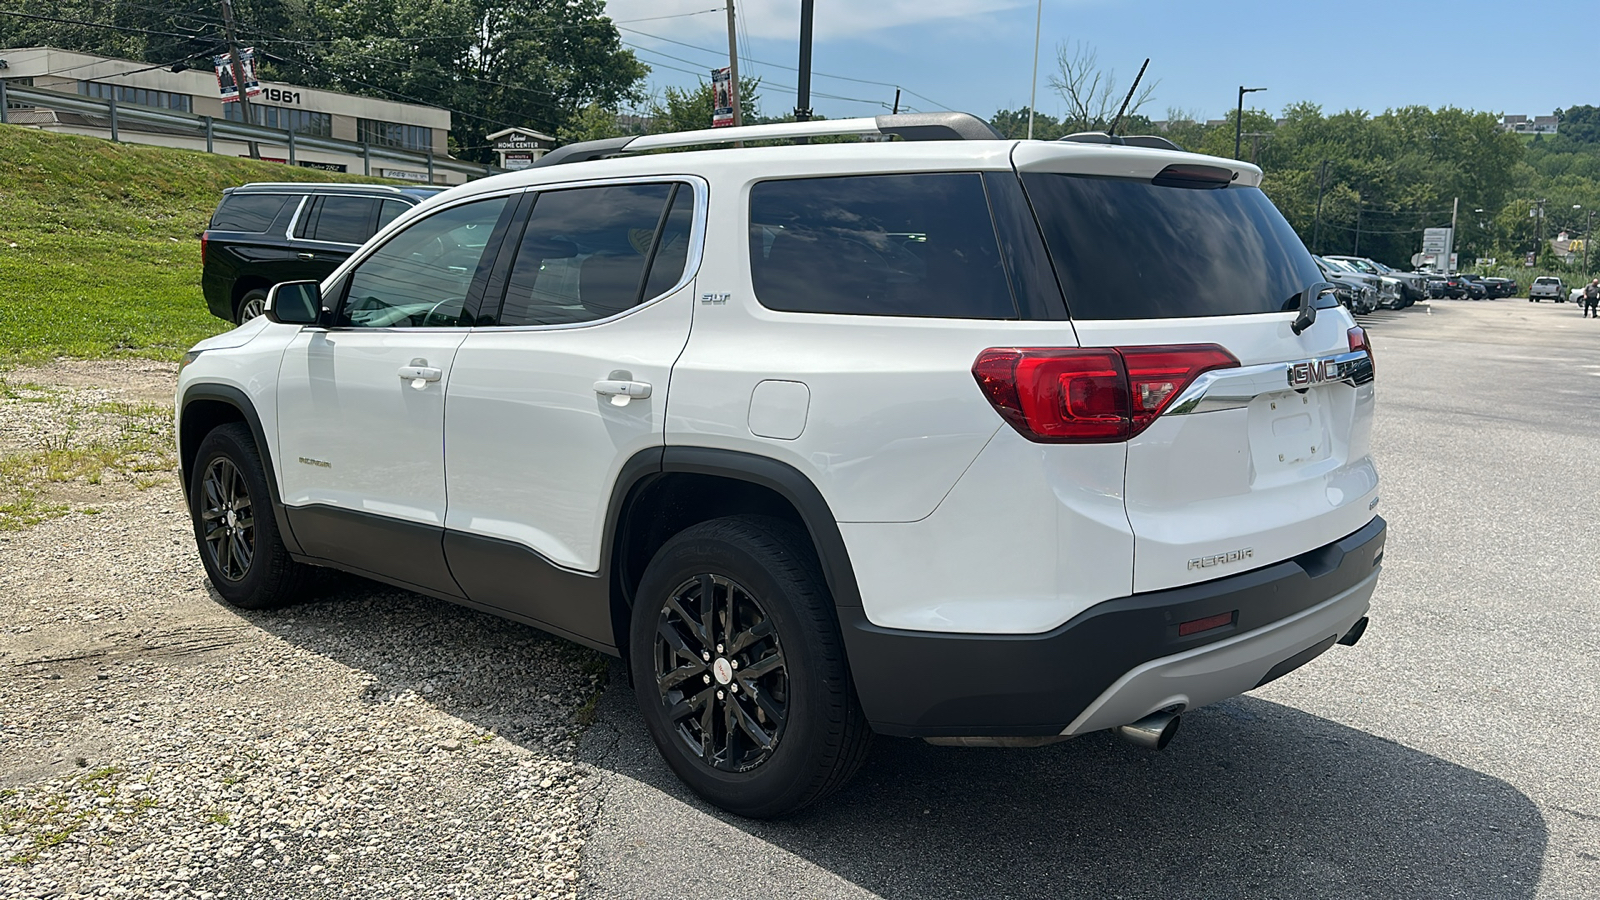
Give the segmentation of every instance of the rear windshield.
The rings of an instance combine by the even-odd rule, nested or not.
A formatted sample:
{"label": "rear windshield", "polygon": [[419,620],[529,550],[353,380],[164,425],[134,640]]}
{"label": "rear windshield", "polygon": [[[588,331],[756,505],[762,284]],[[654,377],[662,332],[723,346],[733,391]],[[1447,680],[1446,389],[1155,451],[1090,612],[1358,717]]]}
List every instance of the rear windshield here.
{"label": "rear windshield", "polygon": [[1535,283],[1544,285],[1559,284],[1559,279],[1546,277],[1540,277],[1535,280]]}
{"label": "rear windshield", "polygon": [[226,196],[212,218],[210,228],[214,230],[254,233],[263,233],[268,231],[281,210],[290,200],[292,195],[282,194],[236,194]]}
{"label": "rear windshield", "polygon": [[1022,179],[1038,217],[1072,315],[1076,319],[1136,319],[1244,315],[1295,309],[1300,292],[1323,277],[1297,235],[1259,188],[1237,187],[1210,189],[1158,186],[1141,180],[1026,172]]}

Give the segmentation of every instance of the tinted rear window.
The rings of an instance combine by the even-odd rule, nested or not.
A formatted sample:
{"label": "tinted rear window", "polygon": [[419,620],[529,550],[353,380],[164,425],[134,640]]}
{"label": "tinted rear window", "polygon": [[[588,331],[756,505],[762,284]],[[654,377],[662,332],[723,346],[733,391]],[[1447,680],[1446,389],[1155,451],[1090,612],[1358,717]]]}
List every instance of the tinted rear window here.
{"label": "tinted rear window", "polygon": [[1026,172],[1022,178],[1038,217],[1072,315],[1076,319],[1136,319],[1242,315],[1295,309],[1299,293],[1322,276],[1294,230],[1259,189],[1235,186],[1209,190],[1158,186],[1138,180]]}
{"label": "tinted rear window", "polygon": [[226,196],[212,218],[210,228],[216,230],[256,233],[267,232],[277,216],[291,199],[298,200],[298,196],[282,194],[231,194]]}
{"label": "tinted rear window", "polygon": [[752,188],[750,207],[750,248],[753,284],[758,301],[770,309],[795,312],[924,317],[1007,319],[1017,318],[979,173],[937,173],[875,176],[854,176],[762,182]]}
{"label": "tinted rear window", "polygon": [[316,221],[314,239],[320,241],[356,244],[361,244],[375,232],[373,220],[378,200],[370,198],[327,196],[322,199]]}

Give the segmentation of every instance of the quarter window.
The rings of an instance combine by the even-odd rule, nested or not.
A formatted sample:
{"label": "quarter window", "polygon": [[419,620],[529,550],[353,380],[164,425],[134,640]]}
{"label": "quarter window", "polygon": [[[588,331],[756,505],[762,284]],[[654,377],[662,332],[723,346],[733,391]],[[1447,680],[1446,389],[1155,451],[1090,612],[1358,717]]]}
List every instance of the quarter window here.
{"label": "quarter window", "polygon": [[836,177],[762,182],[752,188],[750,204],[750,252],[753,284],[758,302],[770,309],[793,312],[891,316],[1000,319],[1017,318],[980,174],[974,173],[920,174]]}
{"label": "quarter window", "polygon": [[374,198],[329,195],[317,198],[305,224],[299,230],[299,236],[318,241],[353,244],[364,243],[374,232],[374,216],[379,201]]}
{"label": "quarter window", "polygon": [[466,299],[493,256],[486,253],[508,201],[502,197],[454,206],[417,221],[387,241],[353,270],[337,324],[348,327],[449,327],[472,325],[464,313]]}
{"label": "quarter window", "polygon": [[279,194],[234,193],[226,196],[211,219],[210,228],[214,230],[248,233],[264,233],[268,231],[279,214],[291,199],[298,200],[298,196]]}
{"label": "quarter window", "polygon": [[693,190],[686,185],[648,184],[551,191],[538,196],[521,240],[498,323],[504,326],[573,324],[609,317],[671,288],[681,278],[686,261],[693,213]]}

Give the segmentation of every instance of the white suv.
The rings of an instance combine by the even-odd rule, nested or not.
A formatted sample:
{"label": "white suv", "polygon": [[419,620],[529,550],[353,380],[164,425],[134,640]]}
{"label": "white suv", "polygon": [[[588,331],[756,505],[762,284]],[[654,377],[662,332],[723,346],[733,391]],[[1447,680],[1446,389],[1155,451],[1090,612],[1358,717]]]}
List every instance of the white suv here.
{"label": "white suv", "polygon": [[[182,466],[204,567],[226,601],[252,609],[295,600],[311,566],[332,566],[521,621],[626,659],[646,724],[675,772],[709,802],[745,816],[782,815],[838,788],[862,762],[872,732],[960,744],[1034,745],[1110,728],[1145,746],[1164,746],[1183,711],[1253,689],[1362,634],[1386,539],[1369,445],[1374,393],[1371,348],[1246,163],[1182,153],[1159,139],[1080,136],[1062,142],[1004,141],[972,116],[948,114],[807,123],[619,139],[561,148],[532,169],[462,185],[407,211],[325,280],[277,286],[265,315],[187,354],[177,394]],[[825,134],[896,135],[902,140],[643,153],[667,148]]]}

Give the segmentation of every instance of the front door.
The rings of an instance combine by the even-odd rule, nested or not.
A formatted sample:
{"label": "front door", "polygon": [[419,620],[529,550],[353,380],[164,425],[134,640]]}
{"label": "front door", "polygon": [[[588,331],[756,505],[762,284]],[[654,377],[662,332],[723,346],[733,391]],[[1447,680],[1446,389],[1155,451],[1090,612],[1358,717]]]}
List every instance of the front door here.
{"label": "front door", "polygon": [[417,222],[384,243],[340,279],[328,300],[337,307],[332,328],[305,328],[285,351],[279,377],[278,410],[282,496],[296,537],[306,553],[392,581],[437,593],[460,594],[444,563],[441,537],[445,511],[444,452],[444,403],[458,349],[464,341],[503,230],[510,199],[502,196],[445,208]]}
{"label": "front door", "polygon": [[611,642],[602,568],[605,513],[621,468],[635,453],[663,443],[669,375],[687,340],[692,316],[692,267],[703,226],[695,217],[696,183],[657,181],[543,191],[536,197],[506,282],[503,305],[487,327],[476,327],[459,348],[446,401],[447,556],[466,596],[591,642]]}

